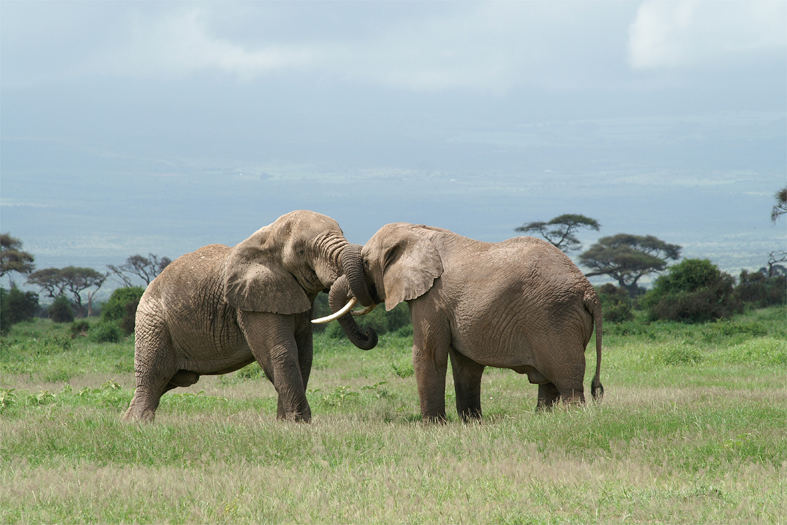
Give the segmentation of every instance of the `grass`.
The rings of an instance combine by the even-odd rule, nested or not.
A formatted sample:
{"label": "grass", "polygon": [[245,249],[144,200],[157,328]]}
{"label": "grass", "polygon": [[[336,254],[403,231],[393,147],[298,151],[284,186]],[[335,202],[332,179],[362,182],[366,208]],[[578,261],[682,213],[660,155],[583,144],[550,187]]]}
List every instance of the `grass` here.
{"label": "grass", "polygon": [[[421,424],[407,337],[385,335],[377,348],[365,353],[342,341],[319,335],[308,394],[314,418],[311,425],[275,421],[276,391],[254,364],[230,375],[202,378],[195,386],[165,394],[154,425],[125,424],[118,419],[133,395],[133,341],[101,345],[68,336],[68,327],[41,321],[14,326],[0,348],[0,522],[114,522],[461,523],[778,523],[784,520],[787,453],[787,309],[773,308],[746,313],[730,321],[697,325],[667,323],[607,325],[602,375],[607,394],[602,404],[535,414],[536,390],[524,377],[507,370],[486,369],[483,385],[484,422],[462,425],[453,410],[446,425]],[[447,406],[453,407],[453,387],[448,373]]]}

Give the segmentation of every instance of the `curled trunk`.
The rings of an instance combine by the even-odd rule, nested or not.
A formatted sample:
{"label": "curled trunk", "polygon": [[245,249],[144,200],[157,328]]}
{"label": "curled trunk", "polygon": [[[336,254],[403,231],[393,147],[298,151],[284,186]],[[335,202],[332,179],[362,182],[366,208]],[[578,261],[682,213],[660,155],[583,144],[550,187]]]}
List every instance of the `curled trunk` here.
{"label": "curled trunk", "polygon": [[341,253],[341,263],[344,275],[346,275],[350,291],[363,306],[370,306],[381,301],[375,299],[374,290],[370,290],[366,281],[363,269],[363,262],[361,256],[361,246],[356,244],[348,244]]}
{"label": "curled trunk", "polygon": [[[337,319],[347,336],[354,345],[364,350],[368,350],[375,347],[378,340],[376,332],[370,328],[361,329],[354,320],[353,316],[349,314]],[[332,312],[336,312],[344,306],[352,295],[347,277],[343,275],[336,280],[330,290],[329,297],[329,305]]]}

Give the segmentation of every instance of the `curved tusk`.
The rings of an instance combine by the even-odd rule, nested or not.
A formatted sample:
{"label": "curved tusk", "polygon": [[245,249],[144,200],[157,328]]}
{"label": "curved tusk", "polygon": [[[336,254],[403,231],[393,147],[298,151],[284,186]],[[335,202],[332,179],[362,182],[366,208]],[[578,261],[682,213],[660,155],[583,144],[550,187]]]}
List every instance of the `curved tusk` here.
{"label": "curved tusk", "polygon": [[369,306],[368,306],[362,310],[353,311],[352,314],[354,316],[361,316],[365,315],[369,313],[376,308],[376,307],[378,303],[375,303]]}
{"label": "curved tusk", "polygon": [[314,324],[324,324],[336,319],[340,318],[353,308],[357,301],[356,297],[352,297],[347,303],[346,305],[336,312],[327,316],[321,318],[310,320]]}

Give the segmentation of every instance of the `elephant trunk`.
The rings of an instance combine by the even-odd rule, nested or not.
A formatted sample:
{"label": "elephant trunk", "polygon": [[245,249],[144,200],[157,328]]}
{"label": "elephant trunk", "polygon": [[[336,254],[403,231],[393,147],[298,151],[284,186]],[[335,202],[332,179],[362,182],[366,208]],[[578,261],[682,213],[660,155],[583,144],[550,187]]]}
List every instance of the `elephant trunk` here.
{"label": "elephant trunk", "polygon": [[365,277],[361,252],[362,246],[355,244],[347,244],[341,254],[341,264],[343,272],[347,277],[349,288],[353,295],[363,306],[370,306],[379,302],[375,297],[374,291],[369,289]]}
{"label": "elephant trunk", "polygon": [[[376,346],[378,339],[376,332],[370,328],[361,329],[354,320],[353,316],[348,314],[337,319],[348,338],[356,346],[364,350],[368,350]],[[329,305],[332,312],[335,312],[342,308],[349,300],[351,293],[349,281],[346,275],[342,275],[334,283],[331,287],[329,294]]]}

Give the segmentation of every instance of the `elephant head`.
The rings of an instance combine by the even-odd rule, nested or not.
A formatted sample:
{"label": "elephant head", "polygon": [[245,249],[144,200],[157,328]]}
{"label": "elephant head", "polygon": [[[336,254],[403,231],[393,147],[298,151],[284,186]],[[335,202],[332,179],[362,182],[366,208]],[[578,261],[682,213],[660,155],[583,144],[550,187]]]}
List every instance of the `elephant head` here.
{"label": "elephant head", "polygon": [[331,218],[312,211],[299,210],[285,214],[269,225],[262,228],[234,247],[226,261],[223,275],[225,301],[240,310],[284,314],[300,313],[310,310],[314,298],[320,291],[329,289],[342,274],[353,280],[354,285],[362,294],[365,287],[360,256],[360,246],[349,244],[338,224]]}
{"label": "elephant head", "polygon": [[[363,279],[350,281],[342,278],[336,280],[330,291],[331,308],[335,313],[351,293],[364,305],[371,305],[383,302],[388,312],[401,302],[416,299],[430,290],[436,280],[444,271],[439,251],[430,238],[429,233],[438,229],[404,223],[394,223],[383,226],[361,249],[360,256],[362,263]],[[360,348],[365,348],[357,343],[359,328],[350,315],[339,316],[339,321],[348,337]],[[369,294],[362,299],[360,294]]]}

